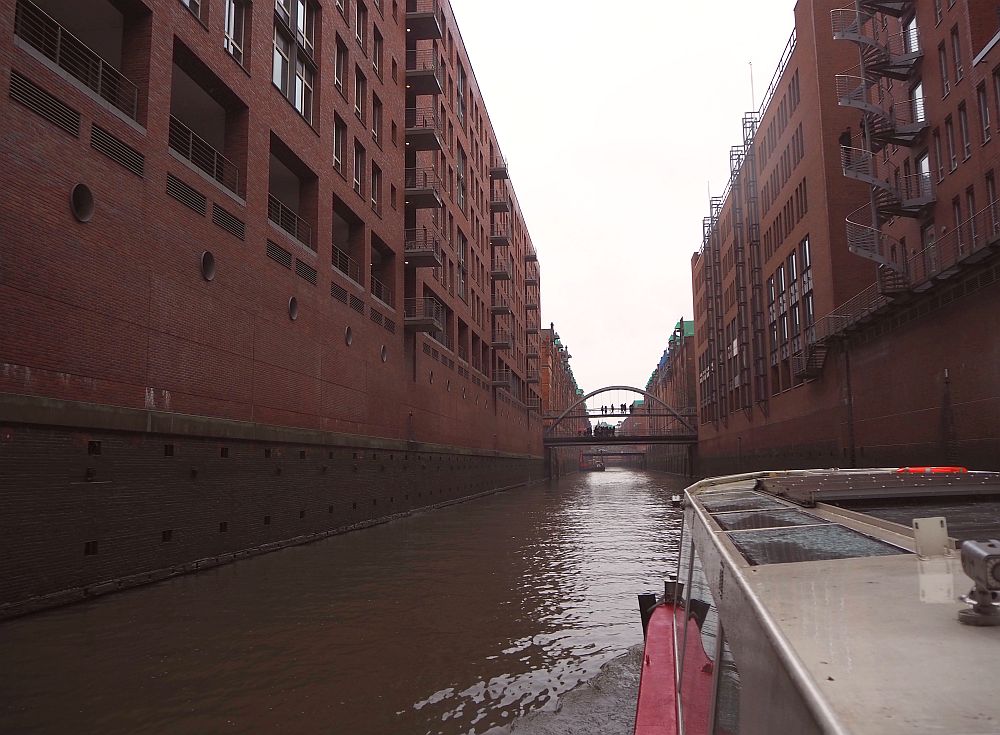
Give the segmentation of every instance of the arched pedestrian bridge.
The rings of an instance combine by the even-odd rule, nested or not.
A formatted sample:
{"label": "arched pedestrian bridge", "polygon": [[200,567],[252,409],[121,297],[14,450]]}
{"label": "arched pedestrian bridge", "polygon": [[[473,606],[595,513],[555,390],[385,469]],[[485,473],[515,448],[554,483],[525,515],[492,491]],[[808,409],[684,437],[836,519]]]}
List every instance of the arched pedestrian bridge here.
{"label": "arched pedestrian bridge", "polygon": [[697,443],[696,414],[693,408],[676,409],[647,391],[632,386],[612,385],[588,393],[561,412],[548,413],[544,416],[545,426],[543,438],[545,447],[568,446],[601,446],[621,444],[674,444],[691,445]]}

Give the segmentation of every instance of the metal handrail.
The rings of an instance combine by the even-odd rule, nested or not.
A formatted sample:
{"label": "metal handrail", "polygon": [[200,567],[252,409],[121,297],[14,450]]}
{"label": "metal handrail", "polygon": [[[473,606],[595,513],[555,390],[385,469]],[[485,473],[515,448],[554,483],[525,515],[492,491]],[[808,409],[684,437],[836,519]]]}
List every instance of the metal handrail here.
{"label": "metal handrail", "polygon": [[492,381],[496,382],[511,383],[513,374],[510,368],[495,368]]}
{"label": "metal handrail", "polygon": [[344,251],[334,245],[332,247],[332,263],[333,267],[345,274],[356,283],[361,284],[362,280],[361,275],[361,267],[359,263]]}
{"label": "metal handrail", "polygon": [[409,168],[405,169],[405,180],[404,184],[406,189],[414,189],[431,188],[440,194],[442,187],[442,182],[438,171],[432,167],[424,167],[422,168]]}
{"label": "metal handrail", "polygon": [[863,179],[887,191],[900,201],[929,200],[933,197],[933,182],[930,172],[916,172],[897,177],[900,168],[891,162],[884,162],[881,167],[885,172],[880,172],[876,157],[866,149],[841,146],[841,163],[845,175]]}
{"label": "metal handrail", "polygon": [[492,307],[505,308],[510,308],[510,304],[509,299],[504,295],[500,294],[496,294],[492,296],[491,305]]}
{"label": "metal handrail", "polygon": [[132,119],[137,119],[138,103],[138,87],[114,67],[40,8],[29,0],[17,0],[15,19],[15,35],[29,44],[58,66]]}
{"label": "metal handrail", "polygon": [[510,274],[512,273],[512,258],[507,258],[498,257],[494,258],[491,270],[495,272],[504,272]]}
{"label": "metal handrail", "polygon": [[1000,239],[1000,200],[993,202],[961,223],[944,236],[915,253],[907,260],[907,271],[911,284],[919,284],[955,266],[968,257]]}
{"label": "metal handrail", "polygon": [[444,322],[444,307],[438,300],[432,297],[412,297],[404,299],[404,318],[429,318],[434,319],[442,323]]}
{"label": "metal handrail", "polygon": [[511,229],[509,223],[501,222],[494,222],[491,226],[491,236],[504,236],[509,237]]}
{"label": "metal handrail", "polygon": [[[925,97],[909,98],[898,102],[881,86],[875,82],[857,75],[842,74],[836,76],[837,95],[842,106],[849,106],[868,111],[881,117],[895,128],[914,125],[926,125]],[[870,94],[874,90],[882,96],[879,100],[872,100]]]}
{"label": "metal handrail", "polygon": [[451,337],[446,332],[438,330],[440,331],[429,332],[428,335],[429,336],[447,349],[453,351],[453,343]]}
{"label": "metal handrail", "polygon": [[434,230],[424,227],[404,231],[404,253],[433,251],[437,255],[441,255],[441,246],[444,239],[442,235]]}
{"label": "metal handrail", "polygon": [[175,116],[171,115],[169,123],[169,147],[174,150],[228,189],[241,196],[239,170],[233,163],[202,138],[195,133]]}
{"label": "metal handrail", "polygon": [[431,71],[440,82],[441,78],[441,71],[437,54],[433,49],[423,49],[419,50],[407,50],[405,57],[405,68],[406,72],[412,72]]}
{"label": "metal handrail", "polygon": [[428,106],[413,108],[406,108],[404,116],[406,129],[429,129],[443,134],[443,126],[439,112],[435,107]]}
{"label": "metal handrail", "polygon": [[858,13],[854,7],[831,10],[831,24],[833,37],[858,42],[862,42],[874,48],[879,48],[891,58],[911,54],[918,54],[922,52],[918,29],[913,28],[882,36],[865,33],[864,24],[873,16],[866,12]]}
{"label": "metal handrail", "polygon": [[312,248],[312,227],[294,211],[269,192],[268,197],[268,218],[308,247]]}
{"label": "metal handrail", "polygon": [[394,292],[391,288],[374,276],[371,276],[370,291],[372,295],[390,307],[395,307]]}
{"label": "metal handrail", "polygon": [[502,329],[494,329],[491,334],[492,337],[491,342],[511,342],[511,338],[508,330]]}

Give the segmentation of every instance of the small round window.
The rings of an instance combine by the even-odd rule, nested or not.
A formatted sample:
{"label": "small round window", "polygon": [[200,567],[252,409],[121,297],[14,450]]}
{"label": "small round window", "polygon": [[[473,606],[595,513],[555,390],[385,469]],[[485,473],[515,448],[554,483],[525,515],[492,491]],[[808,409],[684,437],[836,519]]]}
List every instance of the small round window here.
{"label": "small round window", "polygon": [[297,298],[293,296],[289,298],[288,305],[288,312],[289,318],[293,321],[297,319],[298,313],[298,305]]}
{"label": "small round window", "polygon": [[95,205],[93,194],[90,188],[86,184],[78,183],[72,188],[70,202],[73,215],[80,222],[84,223],[89,222],[92,218],[94,213]]}
{"label": "small round window", "polygon": [[216,274],[216,261],[213,253],[207,250],[202,253],[201,260],[201,273],[205,281],[212,281]]}
{"label": "small round window", "polygon": [[387,362],[388,357],[388,353],[387,346],[383,345],[380,352],[381,359],[383,363]]}
{"label": "small round window", "polygon": [[353,341],[353,331],[351,326],[347,326],[345,329],[344,339],[346,346],[351,346]]}

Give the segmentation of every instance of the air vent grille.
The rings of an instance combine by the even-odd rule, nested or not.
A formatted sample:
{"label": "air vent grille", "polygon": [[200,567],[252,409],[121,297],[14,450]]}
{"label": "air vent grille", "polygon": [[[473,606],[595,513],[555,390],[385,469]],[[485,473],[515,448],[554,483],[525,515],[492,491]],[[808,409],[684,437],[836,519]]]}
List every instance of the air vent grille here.
{"label": "air vent grille", "polygon": [[390,334],[395,334],[396,330],[396,325],[394,321],[390,319],[386,318],[384,321],[383,326]]}
{"label": "air vent grille", "polygon": [[330,292],[332,297],[345,304],[348,304],[348,294],[347,290],[338,284],[331,282]]}
{"label": "air vent grille", "polygon": [[13,99],[21,103],[42,117],[74,136],[79,138],[80,124],[80,113],[70,107],[16,71],[11,71],[9,96]]}
{"label": "air vent grille", "polygon": [[314,285],[317,285],[317,270],[300,260],[296,259],[295,266],[295,271],[297,275]]}
{"label": "air vent grille", "polygon": [[349,304],[350,308],[363,315],[364,313],[364,302],[359,298],[353,295],[350,295],[349,300]]}
{"label": "air vent grille", "polygon": [[207,200],[205,196],[190,186],[171,174],[168,174],[166,191],[171,196],[183,204],[187,206],[201,215],[205,215],[207,208]]}
{"label": "air vent grille", "polygon": [[382,314],[373,308],[369,310],[369,315],[372,322],[380,326],[382,326],[384,322],[384,318]]}
{"label": "air vent grille", "polygon": [[292,269],[292,254],[279,245],[270,240],[267,240],[266,247],[266,253],[268,257],[288,269]]}
{"label": "air vent grille", "polygon": [[213,203],[213,213],[212,217],[213,223],[220,227],[241,240],[245,240],[245,223],[241,220],[231,214],[217,204]]}
{"label": "air vent grille", "polygon": [[144,155],[109,132],[95,124],[91,129],[91,147],[140,177],[144,176]]}

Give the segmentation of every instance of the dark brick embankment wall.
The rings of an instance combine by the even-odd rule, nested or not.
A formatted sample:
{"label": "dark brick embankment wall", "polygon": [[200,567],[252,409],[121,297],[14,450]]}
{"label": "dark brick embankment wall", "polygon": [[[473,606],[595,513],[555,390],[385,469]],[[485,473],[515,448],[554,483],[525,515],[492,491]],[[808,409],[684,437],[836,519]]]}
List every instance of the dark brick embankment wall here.
{"label": "dark brick embankment wall", "polygon": [[693,467],[696,455],[695,449],[680,445],[649,445],[646,449],[647,469],[666,472],[687,477],[692,477]]}
{"label": "dark brick embankment wall", "polygon": [[396,516],[544,479],[544,458],[289,429],[8,395],[0,400],[0,618],[83,599],[381,522]]}

